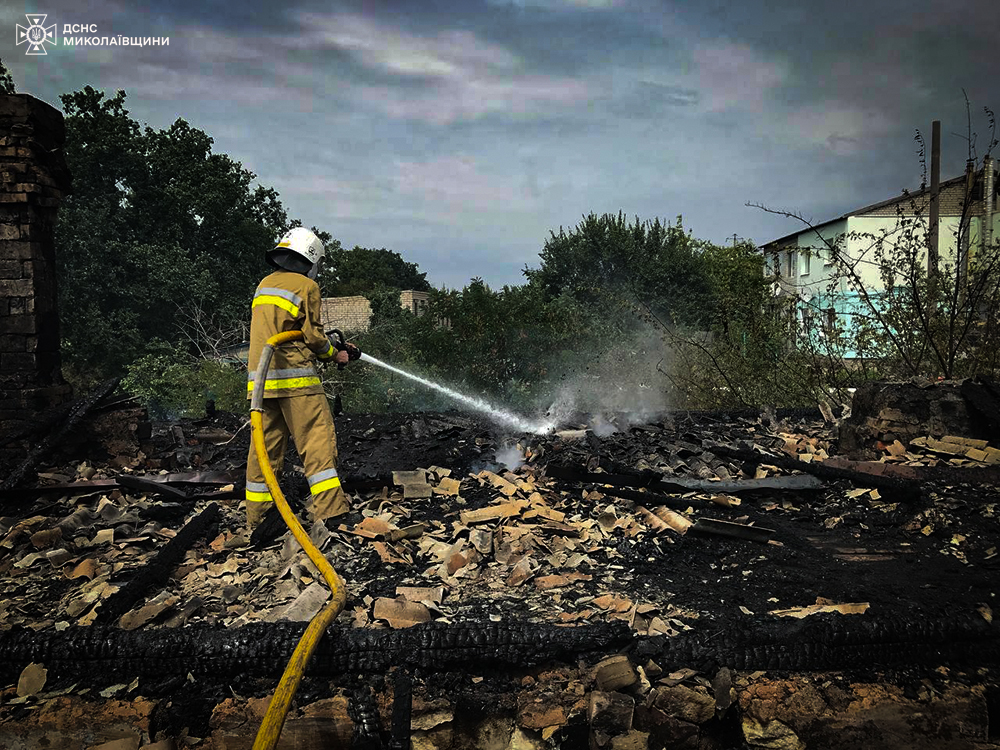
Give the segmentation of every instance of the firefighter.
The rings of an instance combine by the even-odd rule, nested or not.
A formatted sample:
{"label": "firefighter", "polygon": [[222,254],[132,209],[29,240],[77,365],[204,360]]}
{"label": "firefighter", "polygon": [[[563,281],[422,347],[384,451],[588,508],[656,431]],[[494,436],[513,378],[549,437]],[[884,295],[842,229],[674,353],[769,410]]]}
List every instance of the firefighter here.
{"label": "firefighter", "polygon": [[[301,329],[304,340],[287,343],[277,348],[268,371],[264,388],[263,431],[269,461],[276,474],[280,474],[289,435],[303,461],[311,496],[310,512],[315,522],[347,513],[351,509],[337,472],[337,446],[332,414],[313,360],[347,364],[353,344],[346,351],[337,349],[323,331],[320,318],[321,295],[316,279],[325,248],[315,233],[301,227],[289,230],[265,258],[276,270],[261,281],[253,298],[250,336],[248,398],[253,391],[255,370],[265,343],[275,333]],[[258,525],[273,502],[252,445],[249,452],[246,480],[246,502],[248,526],[251,531]]]}

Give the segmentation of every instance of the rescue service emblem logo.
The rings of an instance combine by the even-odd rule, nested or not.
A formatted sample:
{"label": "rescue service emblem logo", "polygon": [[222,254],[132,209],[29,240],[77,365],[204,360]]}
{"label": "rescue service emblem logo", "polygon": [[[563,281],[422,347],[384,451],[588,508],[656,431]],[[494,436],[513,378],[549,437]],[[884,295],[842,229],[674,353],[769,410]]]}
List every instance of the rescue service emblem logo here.
{"label": "rescue service emblem logo", "polygon": [[56,44],[56,36],[57,24],[46,27],[42,26],[48,14],[25,14],[30,26],[25,27],[19,24],[16,25],[16,45],[27,44],[26,55],[46,55],[48,51],[44,47],[45,43]]}

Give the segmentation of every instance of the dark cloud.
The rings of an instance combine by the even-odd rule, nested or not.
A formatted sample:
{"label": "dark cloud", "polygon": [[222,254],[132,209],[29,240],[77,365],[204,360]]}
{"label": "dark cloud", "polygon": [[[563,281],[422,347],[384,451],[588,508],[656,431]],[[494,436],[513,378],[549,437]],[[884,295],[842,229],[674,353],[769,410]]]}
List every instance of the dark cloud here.
{"label": "dark cloud", "polygon": [[0,10],[0,23],[10,29],[27,12],[45,12],[58,23],[97,23],[101,34],[170,36],[170,47],[61,49],[31,60],[12,45],[0,51],[23,89],[57,104],[59,94],[90,84],[107,91],[127,88],[131,113],[159,128],[180,116],[213,135],[217,147],[255,171],[261,183],[276,186],[291,214],[334,233],[346,245],[387,246],[418,262],[434,283],[459,286],[477,274],[495,285],[518,282],[553,228],[573,226],[592,211],[672,219],[680,214],[696,235],[722,243],[734,234],[762,242],[792,230],[789,222],[745,206],[747,200],[795,210],[820,221],[918,185],[921,174],[912,133],[943,120],[945,175],[960,173],[967,155],[964,87],[971,103],[980,154],[987,138],[983,105],[1000,106],[1000,85],[988,69],[1000,30],[994,0],[956,0],[945,13],[933,0],[845,1],[820,5],[790,0],[667,2],[653,0],[377,1],[262,3],[183,2],[131,3],[56,1]]}

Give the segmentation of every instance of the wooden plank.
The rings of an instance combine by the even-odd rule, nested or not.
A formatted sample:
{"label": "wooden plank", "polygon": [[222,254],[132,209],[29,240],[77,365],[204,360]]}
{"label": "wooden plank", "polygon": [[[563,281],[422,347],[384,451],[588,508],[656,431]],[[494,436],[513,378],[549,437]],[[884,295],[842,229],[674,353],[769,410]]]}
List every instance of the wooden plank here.
{"label": "wooden plank", "polygon": [[478,510],[468,511],[464,511],[460,514],[461,522],[466,525],[502,519],[520,515],[521,511],[527,506],[527,502],[523,500],[519,500],[510,502],[486,507]]}

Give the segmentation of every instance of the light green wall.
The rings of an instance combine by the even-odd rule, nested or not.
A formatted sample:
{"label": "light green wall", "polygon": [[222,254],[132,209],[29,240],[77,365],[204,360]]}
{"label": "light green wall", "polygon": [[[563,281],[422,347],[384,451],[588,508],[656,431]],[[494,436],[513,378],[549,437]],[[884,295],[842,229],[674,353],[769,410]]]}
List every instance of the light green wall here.
{"label": "light green wall", "polygon": [[[845,281],[836,277],[837,267],[829,262],[830,252],[825,240],[836,245],[839,237],[843,236],[838,247],[845,256],[855,262],[855,267],[868,294],[877,297],[882,293],[883,284],[871,237],[883,237],[887,251],[904,234],[897,216],[861,216],[838,220],[816,230],[808,230],[798,234],[793,247],[780,253],[780,275],[778,286],[781,294],[798,294],[802,299],[798,308],[810,307],[814,316],[828,308],[833,308],[838,317],[849,317],[862,308],[856,292],[851,291]],[[960,217],[942,217],[939,222],[939,254],[943,264],[955,264]],[[981,245],[982,217],[970,217],[969,246],[973,257]],[[1000,210],[993,214],[993,244],[1000,243]],[[918,221],[920,226],[913,230],[918,238],[926,234],[927,218],[904,217],[909,221]],[[788,276],[788,252],[794,253],[793,274]],[[921,262],[926,263],[926,249],[920,253]],[[868,235],[862,238],[850,234]],[[804,259],[807,254],[809,258],[808,264]]]}
{"label": "light green wall", "polygon": [[[970,241],[974,256],[975,250],[981,247],[981,231],[983,222],[981,217],[973,217],[970,222]],[[995,211],[992,217],[992,241],[994,244],[1000,241],[1000,236],[997,235],[1000,230],[1000,211]]]}
{"label": "light green wall", "polygon": [[[882,287],[880,272],[872,249],[873,241],[870,237],[883,237],[888,250],[903,233],[897,217],[850,217],[818,229],[819,234],[831,243],[836,243],[838,236],[845,235],[840,246],[846,258],[856,262],[855,266],[866,288],[875,289]],[[796,273],[789,281],[798,288],[821,294],[826,292],[836,270],[828,261],[830,256],[829,249],[812,229],[797,236],[798,255],[810,254],[809,273],[803,273],[805,266],[802,257],[798,259]],[[955,217],[943,217],[939,223],[939,252],[943,263],[954,263],[959,219]],[[980,241],[980,219],[972,218],[970,230],[970,241],[974,251]],[[1000,215],[994,215],[994,241],[1000,239]],[[921,260],[926,262],[926,252],[921,252]],[[926,226],[926,219],[915,220]],[[917,229],[918,236],[923,232]]]}
{"label": "light green wall", "polygon": [[808,273],[803,273],[805,266],[801,257],[798,263],[798,272],[793,282],[801,290],[807,290],[812,294],[826,294],[833,279],[836,267],[829,262],[831,254],[826,242],[836,245],[838,237],[848,231],[848,220],[840,220],[818,229],[801,233],[796,237],[799,256],[810,255]]}

